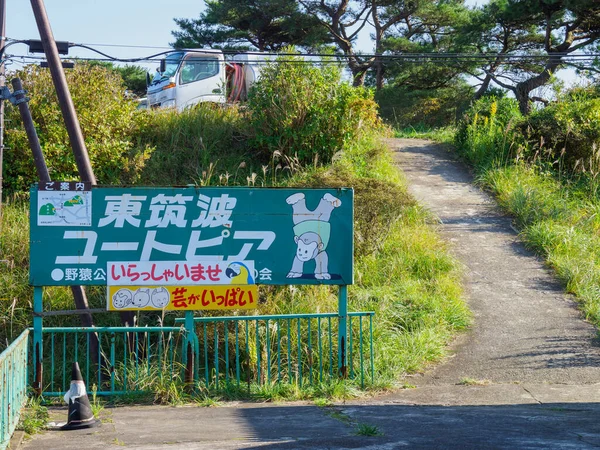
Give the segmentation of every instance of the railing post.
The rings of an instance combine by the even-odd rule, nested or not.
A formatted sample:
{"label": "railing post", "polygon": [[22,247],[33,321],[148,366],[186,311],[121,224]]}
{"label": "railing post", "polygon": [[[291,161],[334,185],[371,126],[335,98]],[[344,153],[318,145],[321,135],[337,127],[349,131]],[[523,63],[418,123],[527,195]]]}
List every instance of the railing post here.
{"label": "railing post", "polygon": [[42,391],[43,387],[42,383],[43,359],[43,348],[42,335],[43,319],[41,314],[43,311],[43,287],[34,287],[33,318],[33,373],[34,377],[33,388],[34,392],[38,395],[42,395]]}
{"label": "railing post", "polygon": [[338,375],[343,378],[347,378],[347,347],[346,349],[347,341],[347,305],[348,301],[347,294],[347,285],[340,285],[338,295]]}
{"label": "railing post", "polygon": [[185,311],[185,318],[186,342],[184,357],[186,369],[185,372],[185,380],[186,384],[193,386],[195,378],[194,369],[194,364],[195,334],[194,311]]}

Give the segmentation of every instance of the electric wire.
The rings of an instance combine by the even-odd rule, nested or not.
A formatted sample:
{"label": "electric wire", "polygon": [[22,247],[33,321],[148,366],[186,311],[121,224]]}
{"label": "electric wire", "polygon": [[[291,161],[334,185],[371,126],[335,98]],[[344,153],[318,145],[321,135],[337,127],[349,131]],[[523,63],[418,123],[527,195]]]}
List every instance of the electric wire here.
{"label": "electric wire", "polygon": [[[275,57],[277,62],[300,62],[296,60],[284,60],[283,57],[304,58],[321,58],[302,61],[309,63],[331,63],[335,61],[357,59],[374,59],[379,61],[408,60],[453,60],[466,62],[473,61],[501,59],[505,61],[528,61],[544,60],[560,58],[563,62],[567,60],[575,60],[581,62],[592,62],[600,57],[600,53],[577,53],[559,52],[547,54],[469,53],[446,52],[363,54],[350,55],[322,53],[318,52],[296,53],[283,52],[277,53],[255,51],[243,52],[232,50],[212,50],[216,53],[235,56],[242,53],[254,56],[265,56],[264,60],[256,59],[252,60],[252,64],[273,63]],[[94,61],[108,61],[128,63],[157,61],[157,57],[180,51],[211,51],[207,49],[170,49],[147,56],[135,58],[121,58],[113,56],[85,44],[69,43],[69,48],[76,47],[83,48],[103,56],[103,58],[91,58],[87,57],[65,58],[70,60],[74,59]],[[15,40],[7,37],[7,41],[11,44],[23,43],[27,44],[28,40]],[[111,46],[134,47],[117,44],[95,44],[105,46]],[[201,58],[193,58],[197,61],[201,61]]]}

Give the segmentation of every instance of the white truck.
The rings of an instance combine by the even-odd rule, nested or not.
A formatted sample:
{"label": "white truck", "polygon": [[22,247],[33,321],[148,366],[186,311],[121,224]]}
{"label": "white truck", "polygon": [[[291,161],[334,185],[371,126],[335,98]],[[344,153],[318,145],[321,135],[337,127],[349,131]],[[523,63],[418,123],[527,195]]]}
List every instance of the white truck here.
{"label": "white truck", "polygon": [[166,56],[160,63],[160,67],[152,80],[148,76],[147,91],[147,104],[149,108],[176,108],[179,112],[200,102],[226,103],[245,100],[249,89],[259,76],[261,65],[266,59],[265,54],[242,53],[234,55],[226,61],[223,51],[204,49],[196,50],[174,51]]}

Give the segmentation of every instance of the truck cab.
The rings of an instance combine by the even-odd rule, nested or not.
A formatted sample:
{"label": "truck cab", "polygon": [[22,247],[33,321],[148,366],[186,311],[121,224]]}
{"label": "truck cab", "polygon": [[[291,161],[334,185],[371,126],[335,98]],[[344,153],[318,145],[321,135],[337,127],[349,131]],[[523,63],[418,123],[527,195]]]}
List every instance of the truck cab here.
{"label": "truck cab", "polygon": [[226,103],[226,68],[224,56],[221,51],[200,49],[192,51],[175,51],[169,54],[161,62],[161,66],[153,80],[149,82],[147,93],[148,108],[176,108],[179,112],[200,102]]}

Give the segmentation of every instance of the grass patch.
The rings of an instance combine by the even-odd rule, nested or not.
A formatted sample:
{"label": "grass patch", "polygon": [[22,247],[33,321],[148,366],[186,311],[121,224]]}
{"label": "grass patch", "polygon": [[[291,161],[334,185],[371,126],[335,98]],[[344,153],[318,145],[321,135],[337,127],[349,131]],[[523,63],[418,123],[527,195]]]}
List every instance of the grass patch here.
{"label": "grass patch", "polygon": [[491,384],[493,383],[489,380],[485,379],[476,379],[469,377],[464,377],[456,384],[466,386],[486,386]]}
{"label": "grass patch", "polygon": [[598,236],[600,229],[600,200],[587,196],[585,190],[571,184],[560,181],[550,174],[541,172],[533,166],[519,165],[490,169],[483,173],[480,178],[482,184],[496,194],[498,201],[503,208],[514,216],[522,238],[527,246],[545,258],[548,265],[554,269],[558,277],[564,284],[568,292],[576,296],[587,319],[600,327],[600,245],[600,240]]}
{"label": "grass patch", "polygon": [[41,432],[46,428],[49,418],[48,410],[44,405],[41,398],[30,397],[28,400],[24,410],[23,409],[17,429],[24,432],[28,435],[32,435]]}
{"label": "grass patch", "polygon": [[374,437],[379,436],[383,436],[383,434],[379,429],[377,426],[364,423],[359,423],[356,427],[356,429],[355,434],[361,436]]}
{"label": "grass patch", "polygon": [[456,127],[450,126],[434,128],[426,126],[411,126],[394,130],[394,137],[399,138],[409,138],[426,139],[445,144],[451,144],[454,140],[454,136],[456,132]]}

